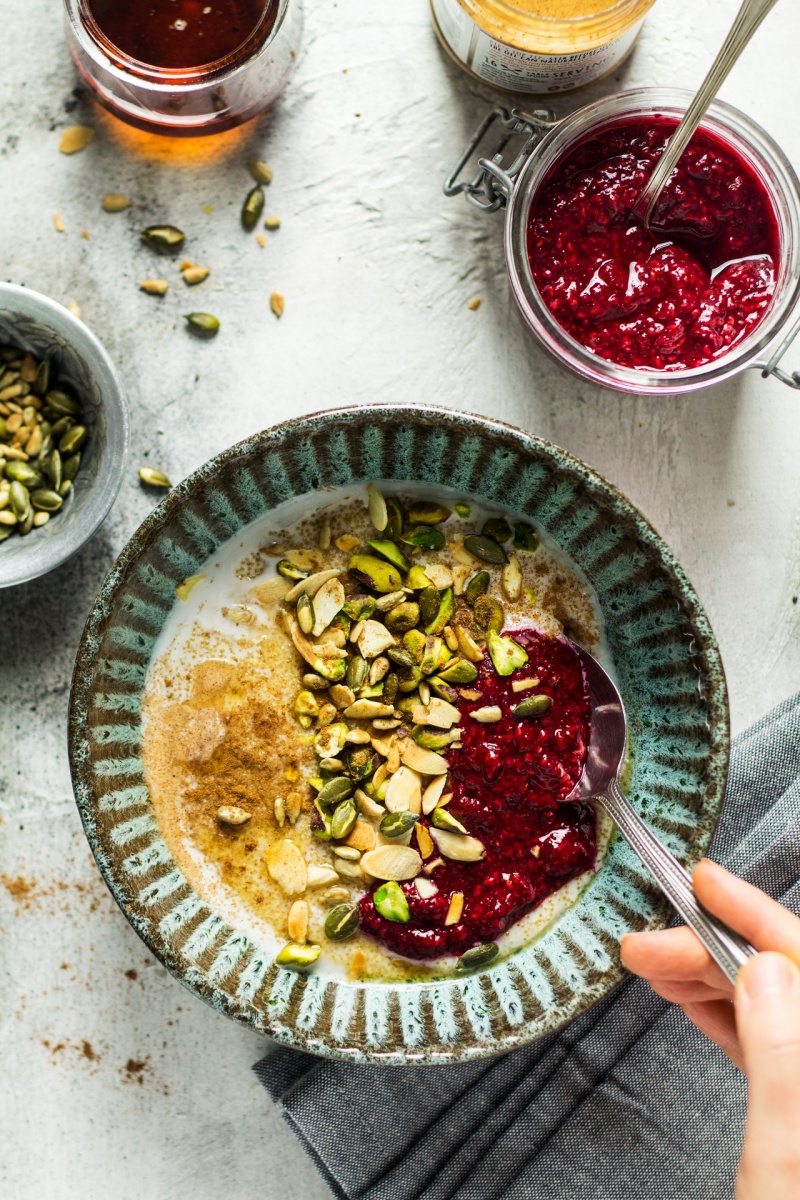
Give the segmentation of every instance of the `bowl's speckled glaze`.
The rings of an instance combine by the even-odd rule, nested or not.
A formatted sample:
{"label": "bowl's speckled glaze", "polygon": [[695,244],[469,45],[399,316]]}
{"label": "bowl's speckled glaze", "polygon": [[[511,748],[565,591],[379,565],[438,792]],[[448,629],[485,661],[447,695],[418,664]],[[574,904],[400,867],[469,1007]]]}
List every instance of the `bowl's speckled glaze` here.
{"label": "bowl's speckled glaze", "polygon": [[76,664],[71,700],[70,753],[76,797],[90,844],[111,892],[138,934],[177,978],[220,1011],[289,1045],[334,1057],[390,1063],[444,1063],[497,1054],[554,1031],[599,1000],[624,977],[617,946],[627,931],[664,926],[671,911],[623,840],[615,839],[604,865],[574,906],[522,951],[471,977],[434,983],[362,984],[281,970],[264,948],[217,916],[179,872],[153,818],[141,760],[140,700],[152,646],[174,602],[176,584],[197,571],[209,554],[246,524],[287,499],[322,488],[378,478],[422,481],[454,487],[527,514],[545,528],[585,573],[597,593],[630,722],[634,759],[630,797],[686,866],[695,863],[709,844],[723,800],[729,745],[727,694],[717,645],[697,596],[670,552],[642,516],[610,485],[565,451],[501,423],[452,411],[408,406],[335,410],[302,418],[261,433],[217,456],[172,491],[135,534],[107,577],[87,623]]}

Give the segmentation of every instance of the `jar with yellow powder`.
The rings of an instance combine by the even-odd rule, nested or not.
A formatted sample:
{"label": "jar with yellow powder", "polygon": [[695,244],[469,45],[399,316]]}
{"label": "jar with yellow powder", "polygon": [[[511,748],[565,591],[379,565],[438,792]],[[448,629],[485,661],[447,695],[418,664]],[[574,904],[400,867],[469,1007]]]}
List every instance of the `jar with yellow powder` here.
{"label": "jar with yellow powder", "polygon": [[655,0],[620,0],[609,6],[601,0],[431,0],[435,27],[445,48],[471,76],[502,91],[518,94],[548,94],[573,90],[602,78],[614,71],[632,49],[646,14]]}

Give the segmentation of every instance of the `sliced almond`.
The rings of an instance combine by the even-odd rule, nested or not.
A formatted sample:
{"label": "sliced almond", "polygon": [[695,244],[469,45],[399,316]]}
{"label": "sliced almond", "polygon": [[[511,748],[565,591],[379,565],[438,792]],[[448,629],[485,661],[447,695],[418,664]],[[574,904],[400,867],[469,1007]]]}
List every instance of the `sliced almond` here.
{"label": "sliced almond", "polygon": [[464,592],[471,573],[471,568],[462,564],[458,564],[452,569],[454,594],[457,596],[462,595]]}
{"label": "sliced almond", "polygon": [[395,743],[391,748],[387,757],[386,764],[388,773],[393,774],[400,768],[400,751],[399,746]]}
{"label": "sliced almond", "polygon": [[453,558],[461,565],[465,566],[471,570],[480,569],[483,565],[480,561],[469,552],[460,541],[455,541],[450,544],[450,548]]}
{"label": "sliced almond", "polygon": [[344,716],[353,720],[371,720],[375,718],[390,717],[393,713],[393,707],[374,700],[362,699],[357,701],[344,710]]}
{"label": "sliced almond", "polygon": [[436,808],[444,790],[447,780],[446,773],[436,777],[425,789],[422,796],[422,813],[428,815]]}
{"label": "sliced almond", "polygon": [[420,853],[423,859],[428,858],[435,848],[431,836],[427,827],[417,823],[416,830],[417,842]]}
{"label": "sliced almond", "polygon": [[365,816],[375,819],[381,819],[385,814],[385,809],[361,789],[356,789],[355,794],[355,799],[359,810]]}
{"label": "sliced almond", "polygon": [[445,774],[448,769],[448,764],[444,757],[433,751],[427,750],[419,746],[410,739],[406,739],[400,751],[401,760],[405,765],[422,774],[434,776]]}
{"label": "sliced almond", "polygon": [[249,596],[264,606],[277,602],[288,597],[290,586],[289,581],[280,575],[255,585],[249,590]]}
{"label": "sliced almond", "polygon": [[390,812],[407,811],[418,814],[421,810],[421,779],[418,772],[406,766],[401,766],[390,778],[386,788],[385,799],[386,809]]}
{"label": "sliced almond", "polygon": [[371,739],[370,734],[365,730],[358,728],[354,728],[348,732],[345,739],[347,743],[359,745],[365,745],[370,743]]}
{"label": "sliced almond", "polygon": [[458,709],[450,703],[440,698],[432,698],[428,706],[428,716],[427,723],[438,728],[449,729],[460,721],[460,714]]}
{"label": "sliced almond", "polygon": [[367,490],[368,508],[371,521],[375,528],[379,532],[383,532],[386,528],[388,524],[388,512],[386,502],[383,496],[374,483],[369,483]]}
{"label": "sliced almond", "polygon": [[364,873],[360,863],[349,861],[343,858],[337,857],[335,860],[335,865],[338,875],[342,877],[360,881],[364,880]]}
{"label": "sliced almond", "polygon": [[424,566],[425,573],[435,587],[442,590],[452,586],[453,582],[453,577],[449,568],[443,564],[437,563],[431,563]]}
{"label": "sliced almond", "polygon": [[521,597],[523,577],[519,561],[516,555],[512,553],[509,557],[509,562],[502,568],[501,581],[502,588],[507,598],[513,602]]}
{"label": "sliced almond", "polygon": [[415,879],[415,887],[419,896],[423,899],[428,899],[438,894],[438,887],[433,881],[420,876]]}
{"label": "sliced almond", "polygon": [[339,578],[331,578],[320,587],[314,598],[314,609],[315,621],[311,633],[311,637],[319,637],[328,626],[341,609],[345,602],[345,590]]}
{"label": "sliced almond", "polygon": [[223,805],[217,809],[217,818],[221,823],[233,826],[240,826],[251,820],[252,814],[237,806],[227,805]]}
{"label": "sliced almond", "polygon": [[386,779],[389,773],[385,762],[380,764],[373,774],[372,783],[376,791],[381,787],[381,785]]}
{"label": "sliced almond", "polygon": [[[376,836],[374,828],[366,822],[358,819],[353,829],[346,839],[346,845],[359,851],[363,852],[371,850],[376,846]],[[383,816],[383,809],[380,809],[380,815]]]}
{"label": "sliced almond", "polygon": [[458,642],[458,646],[463,656],[473,662],[479,662],[483,660],[484,655],[482,649],[465,628],[457,625],[455,631]]}
{"label": "sliced almond", "polygon": [[396,640],[393,634],[380,622],[369,619],[364,621],[358,639],[358,643],[362,656],[366,659],[373,659],[387,649],[396,645]]}
{"label": "sliced almond", "polygon": [[396,735],[390,733],[383,737],[373,736],[371,739],[371,745],[376,752],[387,759],[396,742]]}
{"label": "sliced almond", "polygon": [[308,903],[301,899],[295,901],[290,907],[287,920],[287,928],[289,939],[298,944],[305,944],[308,935],[309,909]]}
{"label": "sliced almond", "polygon": [[486,706],[472,711],[468,714],[472,719],[481,723],[494,723],[502,720],[502,710],[498,705]]}
{"label": "sliced almond", "polygon": [[293,586],[286,593],[284,598],[288,602],[294,602],[304,592],[313,598],[323,585],[328,581],[342,574],[341,569],[327,569],[310,575]]}
{"label": "sliced almond", "polygon": [[286,895],[296,895],[305,891],[308,884],[308,867],[305,859],[297,846],[287,838],[274,843],[268,848],[266,856],[267,867],[270,875],[278,884]]}
{"label": "sliced almond", "polygon": [[306,549],[302,548],[292,548],[285,552],[286,559],[293,565],[303,570],[318,571],[324,561],[324,557],[317,548]]}
{"label": "sliced almond", "polygon": [[421,868],[422,861],[418,852],[409,846],[395,845],[385,845],[364,854],[360,865],[366,873],[377,879],[398,881],[416,878]]}
{"label": "sliced almond", "polygon": [[431,827],[429,831],[440,852],[444,857],[455,861],[468,862],[480,861],[485,855],[485,848],[482,842],[470,835],[456,833]]}
{"label": "sliced almond", "polygon": [[310,864],[307,869],[307,888],[313,889],[337,883],[339,878],[336,871],[331,867],[326,865]]}
{"label": "sliced almond", "polygon": [[464,904],[464,894],[460,892],[454,892],[451,896],[449,907],[444,922],[445,926],[457,924],[461,918]]}
{"label": "sliced almond", "polygon": [[532,678],[512,681],[512,690],[517,693],[539,686],[542,681],[537,677]]}

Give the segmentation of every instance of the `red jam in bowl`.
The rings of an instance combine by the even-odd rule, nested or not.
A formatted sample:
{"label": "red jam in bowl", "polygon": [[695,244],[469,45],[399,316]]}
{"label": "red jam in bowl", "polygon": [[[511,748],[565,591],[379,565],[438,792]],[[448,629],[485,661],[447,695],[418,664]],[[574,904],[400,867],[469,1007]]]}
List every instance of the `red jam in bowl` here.
{"label": "red jam in bowl", "polygon": [[[423,900],[412,880],[401,884],[411,913],[408,923],[388,920],[379,914],[372,899],[378,884],[360,900],[361,927],[395,952],[415,960],[462,953],[470,947],[492,941],[571,879],[594,867],[597,854],[595,811],[582,802],[564,802],[582,775],[590,732],[590,702],[582,666],[573,648],[565,641],[549,638],[533,629],[516,629],[509,635],[528,652],[529,662],[510,677],[499,677],[487,655],[480,666],[478,679],[469,688],[480,692],[479,700],[458,699],[462,748],[447,751],[453,796],[447,810],[485,846],[485,857],[479,862],[464,863],[446,859],[424,875],[437,885],[437,895]],[[554,702],[544,716],[515,719],[512,709],[531,694],[548,694]],[[485,725],[468,717],[470,711],[495,704],[502,709],[502,720]],[[444,925],[452,894],[457,891],[464,895],[463,913],[456,924]],[[541,681],[529,691],[513,692],[511,680],[534,679]],[[427,862],[440,857],[435,847]],[[422,816],[419,823],[428,826],[430,818]],[[420,849],[415,832],[411,844]]]}
{"label": "red jam in bowl", "polygon": [[550,312],[571,336],[599,357],[635,370],[668,371],[700,367],[725,353],[753,330],[763,318],[775,290],[780,237],[773,205],[760,179],[734,148],[704,129],[695,134],[658,202],[649,231],[631,217],[631,211],[677,123],[666,116],[629,121],[606,127],[581,143],[558,162],[533,202],[528,226],[528,253],[534,281]]}

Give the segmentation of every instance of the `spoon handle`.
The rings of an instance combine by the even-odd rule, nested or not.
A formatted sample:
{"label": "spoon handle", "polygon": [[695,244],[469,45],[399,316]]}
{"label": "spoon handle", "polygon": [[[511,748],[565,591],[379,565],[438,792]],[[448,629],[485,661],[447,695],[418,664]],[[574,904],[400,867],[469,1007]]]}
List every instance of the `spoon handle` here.
{"label": "spoon handle", "polygon": [[649,226],[654,207],[673,170],[722,84],[754,33],[778,0],[744,0],[733,24],[712,66],[675,132],[670,138],[664,151],[634,207],[633,213],[645,226]]}
{"label": "spoon handle", "polygon": [[757,952],[749,943],[703,908],[696,899],[688,873],[635,810],[615,781],[606,792],[592,798],[602,805],[678,912],[697,936],[728,979],[733,984],[742,965]]}

